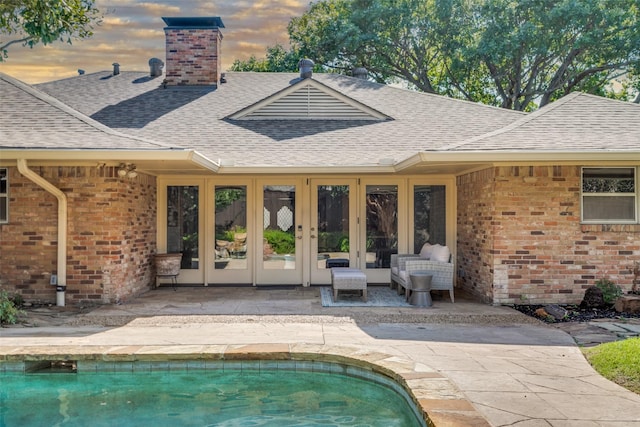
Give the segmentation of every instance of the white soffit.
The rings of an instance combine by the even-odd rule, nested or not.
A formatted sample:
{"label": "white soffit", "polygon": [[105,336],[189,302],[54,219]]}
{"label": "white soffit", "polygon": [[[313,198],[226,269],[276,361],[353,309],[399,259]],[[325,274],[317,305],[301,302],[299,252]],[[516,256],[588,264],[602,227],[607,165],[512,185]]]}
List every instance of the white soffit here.
{"label": "white soffit", "polygon": [[391,118],[357,101],[342,94],[327,86],[312,79],[305,79],[253,105],[239,111],[229,116],[230,119],[239,120],[367,120],[382,121]]}

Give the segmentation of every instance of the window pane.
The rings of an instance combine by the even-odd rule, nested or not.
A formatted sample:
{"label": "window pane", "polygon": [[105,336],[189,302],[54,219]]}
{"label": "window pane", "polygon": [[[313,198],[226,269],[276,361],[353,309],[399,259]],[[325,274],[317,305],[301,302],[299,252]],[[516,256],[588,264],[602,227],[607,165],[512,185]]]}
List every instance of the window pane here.
{"label": "window pane", "polygon": [[327,268],[327,259],[333,258],[349,260],[349,185],[319,185],[317,189],[318,207],[318,234],[317,238],[318,268],[323,269]]}
{"label": "window pane", "polygon": [[583,168],[583,175],[582,189],[584,193],[635,193],[634,176],[634,168]]}
{"label": "window pane", "polygon": [[635,221],[635,197],[631,196],[585,196],[583,199],[583,219],[586,221]]}
{"label": "window pane", "polygon": [[0,194],[6,194],[8,189],[8,182],[7,169],[5,168],[0,168]]}
{"label": "window pane", "polygon": [[295,204],[296,190],[295,186],[272,186],[268,185],[263,187],[263,239],[263,269],[296,269],[295,244]]}
{"label": "window pane", "polygon": [[199,209],[198,186],[167,186],[167,249],[169,253],[183,253],[181,269],[198,269],[199,255],[199,238],[198,233],[199,229],[198,222]]}
{"label": "window pane", "polygon": [[247,232],[246,186],[215,186],[215,269],[247,269],[247,253],[248,249]]}
{"label": "window pane", "polygon": [[366,259],[367,268],[390,268],[390,254],[397,253],[398,239],[398,187],[395,185],[367,185],[366,190]]}
{"label": "window pane", "polygon": [[7,222],[8,220],[8,214],[7,197],[0,197],[0,222]]}
{"label": "window pane", "polygon": [[414,253],[419,253],[423,245],[426,243],[446,245],[446,186],[415,185],[414,190]]}

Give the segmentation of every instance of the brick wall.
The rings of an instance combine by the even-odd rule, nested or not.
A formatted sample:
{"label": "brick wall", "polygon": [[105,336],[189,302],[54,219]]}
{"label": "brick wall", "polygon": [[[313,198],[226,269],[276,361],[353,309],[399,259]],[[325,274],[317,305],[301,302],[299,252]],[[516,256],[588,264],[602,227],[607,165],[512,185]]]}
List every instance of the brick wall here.
{"label": "brick wall", "polygon": [[458,285],[478,299],[485,302],[493,302],[494,285],[493,280],[493,261],[494,243],[493,226],[495,211],[495,169],[487,169],[481,171],[458,177],[457,182],[457,253]]}
{"label": "brick wall", "polygon": [[640,258],[640,225],[581,225],[580,220],[580,166],[521,166],[517,167],[499,167],[461,176],[458,180],[458,263],[464,270],[464,277],[458,277],[459,286],[487,299],[491,294],[493,303],[579,303],[583,297],[585,288],[592,285],[600,278],[607,278],[629,291],[633,282],[633,266]]}
{"label": "brick wall", "polygon": [[217,85],[220,79],[221,70],[220,51],[222,36],[217,28],[201,29],[183,29],[165,28],[166,44],[166,84],[171,85]]}
{"label": "brick wall", "polygon": [[[149,289],[153,281],[151,259],[156,250],[156,179],[140,173],[136,179],[118,178],[116,168],[75,167],[31,168],[66,193],[68,201],[67,303],[93,302],[103,303],[120,301]],[[2,252],[0,267],[0,282],[3,288],[21,293],[27,301],[54,303],[56,298],[55,286],[49,285],[50,274],[57,274],[57,199],[21,175],[16,168],[9,168],[10,189],[10,222],[0,226],[0,237]]]}

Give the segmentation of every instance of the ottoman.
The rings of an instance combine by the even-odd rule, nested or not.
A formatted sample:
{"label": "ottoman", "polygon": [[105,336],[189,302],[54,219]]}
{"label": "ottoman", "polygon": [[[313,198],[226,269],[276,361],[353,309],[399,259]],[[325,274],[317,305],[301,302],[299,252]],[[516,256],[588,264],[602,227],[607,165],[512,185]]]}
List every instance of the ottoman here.
{"label": "ottoman", "polygon": [[361,290],[363,301],[367,301],[367,281],[365,273],[358,269],[339,267],[335,267],[331,269],[331,277],[334,300],[335,302],[338,297],[338,291],[343,290]]}

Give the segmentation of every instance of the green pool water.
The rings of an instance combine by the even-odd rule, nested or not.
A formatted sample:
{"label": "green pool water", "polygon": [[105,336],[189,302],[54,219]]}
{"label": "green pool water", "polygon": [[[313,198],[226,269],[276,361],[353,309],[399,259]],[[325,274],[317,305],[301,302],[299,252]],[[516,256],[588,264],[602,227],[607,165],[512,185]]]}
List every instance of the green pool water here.
{"label": "green pool water", "polygon": [[422,426],[415,411],[401,394],[388,385],[343,374],[286,370],[259,371],[226,369],[222,370],[199,370],[173,369],[169,371],[129,372],[0,374],[0,426],[180,426],[252,426],[335,426],[366,427]]}

